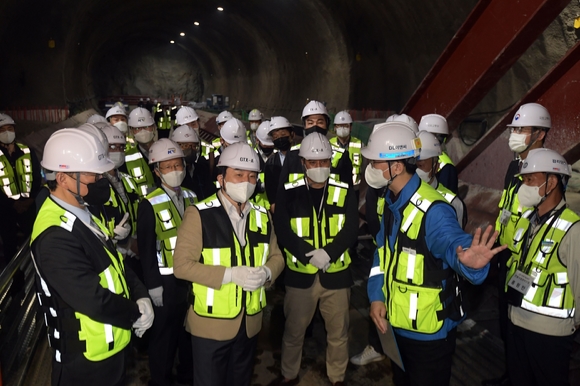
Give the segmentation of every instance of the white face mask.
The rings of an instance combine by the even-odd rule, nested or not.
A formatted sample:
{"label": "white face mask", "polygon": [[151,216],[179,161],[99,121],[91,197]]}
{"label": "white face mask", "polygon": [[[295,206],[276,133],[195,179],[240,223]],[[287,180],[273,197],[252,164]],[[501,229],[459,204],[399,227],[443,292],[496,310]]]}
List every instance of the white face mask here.
{"label": "white face mask", "polygon": [[110,152],[108,158],[115,163],[115,168],[118,168],[124,164],[125,160],[125,153],[123,152]]}
{"label": "white face mask", "polygon": [[250,126],[251,130],[255,131],[256,130],[258,129],[259,125],[258,123],[251,123]]}
{"label": "white face mask", "polygon": [[517,153],[521,153],[527,149],[528,145],[526,145],[526,139],[527,135],[523,134],[511,133],[509,137],[508,145],[512,151]]}
{"label": "white face mask", "polygon": [[11,131],[5,131],[1,133],[0,134],[0,142],[4,143],[5,144],[10,144],[14,141],[15,137],[15,132]]}
{"label": "white face mask", "polygon": [[428,183],[430,182],[430,178],[429,174],[431,173],[427,172],[426,172],[418,168],[416,170],[417,175],[425,182]]}
{"label": "white face mask", "polygon": [[183,181],[185,177],[185,170],[180,170],[182,171],[172,171],[168,173],[164,174],[160,173],[162,181],[168,186],[172,187],[173,188],[179,187]]}
{"label": "white face mask", "polygon": [[316,183],[321,183],[325,182],[328,178],[330,174],[330,167],[323,167],[319,168],[314,168],[308,169],[306,170],[306,174],[310,179]]}
{"label": "white face mask", "polygon": [[522,207],[530,208],[535,207],[543,201],[544,197],[539,194],[539,190],[545,183],[545,181],[542,185],[538,186],[530,186],[523,184],[520,187],[517,194],[520,203]]}
{"label": "white face mask", "polygon": [[375,189],[379,189],[389,185],[393,181],[384,178],[384,170],[374,168],[369,163],[365,170],[365,180],[369,186]]}
{"label": "white face mask", "polygon": [[154,133],[155,132],[144,129],[134,135],[135,140],[140,143],[145,144],[151,142],[154,137]]}
{"label": "white face mask", "polygon": [[246,203],[253,194],[255,190],[256,185],[248,182],[234,183],[226,181],[225,186],[225,191],[231,199],[238,203]]}
{"label": "white face mask", "polygon": [[121,121],[118,122],[113,125],[118,128],[123,134],[126,134],[128,130],[128,126],[127,122]]}
{"label": "white face mask", "polygon": [[337,127],[336,130],[337,136],[341,138],[344,138],[348,137],[350,133],[350,129],[347,127]]}

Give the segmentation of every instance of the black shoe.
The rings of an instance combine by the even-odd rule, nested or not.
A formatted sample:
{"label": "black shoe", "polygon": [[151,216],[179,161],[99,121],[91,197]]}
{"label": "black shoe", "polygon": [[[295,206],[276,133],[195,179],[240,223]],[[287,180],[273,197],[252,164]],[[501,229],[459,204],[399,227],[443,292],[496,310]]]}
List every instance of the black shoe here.
{"label": "black shoe", "polygon": [[498,378],[491,379],[482,381],[482,386],[511,386],[511,382],[509,378],[509,376],[507,372]]}
{"label": "black shoe", "polygon": [[299,378],[297,377],[293,379],[289,380],[286,380],[284,376],[280,375],[279,377],[269,383],[268,386],[293,386],[298,384],[299,382]]}

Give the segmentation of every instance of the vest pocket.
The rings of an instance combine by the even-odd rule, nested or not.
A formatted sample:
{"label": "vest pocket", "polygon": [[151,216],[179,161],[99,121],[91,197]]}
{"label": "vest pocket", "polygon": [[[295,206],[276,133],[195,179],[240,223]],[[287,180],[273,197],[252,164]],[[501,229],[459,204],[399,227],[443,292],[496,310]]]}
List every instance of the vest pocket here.
{"label": "vest pocket", "polygon": [[437,312],[443,310],[443,306],[439,299],[441,289],[435,288],[420,287],[401,283],[393,283],[393,288],[389,311],[389,320],[394,327],[401,328],[406,330],[424,333],[434,333],[440,330],[444,322],[438,318]]}
{"label": "vest pocket", "polygon": [[406,248],[404,248],[400,253],[396,268],[395,276],[397,280],[406,283],[418,285],[422,285],[424,281],[423,272],[424,274],[424,256],[415,252],[417,251]]}

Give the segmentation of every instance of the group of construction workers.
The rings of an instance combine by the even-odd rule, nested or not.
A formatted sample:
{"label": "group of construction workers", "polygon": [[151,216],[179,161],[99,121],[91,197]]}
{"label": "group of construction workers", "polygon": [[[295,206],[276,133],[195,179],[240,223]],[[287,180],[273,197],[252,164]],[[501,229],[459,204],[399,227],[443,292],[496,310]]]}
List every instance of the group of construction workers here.
{"label": "group of construction workers", "polygon": [[522,105],[510,125],[509,147],[516,155],[507,172],[495,231],[492,226],[466,234],[467,209],[458,194],[458,174],[444,147],[450,132],[445,117],[434,113],[421,117],[419,124],[408,115],[394,115],[374,126],[366,145],[352,135],[353,118],[344,110],[331,117],[324,104],[312,99],[302,110],[303,140],[297,144],[295,127],[282,115],[266,120],[256,108],[248,114],[250,129],[226,110],[215,118],[221,136],[211,143],[201,138],[199,116],[189,105],[174,109],[166,130],[150,111],[140,106],[128,112],[122,104],[114,104],[104,116],[92,115],[84,125],[55,131],[45,144],[41,162],[28,146],[16,141],[14,120],[0,113],[0,171],[3,177],[2,214],[13,226],[1,228],[5,252],[14,254],[17,228],[29,234],[39,302],[43,310],[53,356],[52,385],[122,385],[128,344],[146,338],[151,385],[250,385],[267,290],[278,280],[284,285],[284,332],[282,337],[281,372],[269,385],[298,385],[304,340],[317,309],[324,322],[326,334],[326,373],[331,384],[344,386],[349,354],[349,318],[350,288],[354,284],[350,266],[356,254],[361,186],[366,182],[365,219],[377,248],[367,274],[371,325],[366,349],[349,360],[358,366],[385,359],[379,337],[392,331],[404,368],[392,361],[393,380],[396,385],[449,385],[457,327],[465,318],[462,283],[482,284],[492,264],[500,266],[500,311],[506,351],[506,374],[500,379],[486,381],[485,385],[566,385],[574,332],[580,324],[574,305],[580,300],[580,256],[575,251],[579,217],[566,206],[565,193],[572,169],[560,154],[543,147],[552,122],[548,110],[536,103]]}

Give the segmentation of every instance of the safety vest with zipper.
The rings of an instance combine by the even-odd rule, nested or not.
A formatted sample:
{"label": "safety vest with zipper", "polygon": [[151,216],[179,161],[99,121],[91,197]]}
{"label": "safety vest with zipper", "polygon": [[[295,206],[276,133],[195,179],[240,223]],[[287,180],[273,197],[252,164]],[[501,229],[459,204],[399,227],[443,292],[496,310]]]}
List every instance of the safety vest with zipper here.
{"label": "safety vest with zipper", "polygon": [[0,179],[2,186],[2,190],[6,196],[14,200],[17,200],[21,198],[29,198],[32,186],[33,175],[30,148],[23,144],[17,143],[15,144],[24,154],[17,159],[14,168],[4,153],[0,149]]}
{"label": "safety vest with zipper", "polygon": [[[501,198],[498,204],[499,209],[499,214],[496,222],[495,229],[499,232],[498,243],[501,245],[507,245],[511,249],[512,243],[516,228],[516,225],[522,214],[526,209],[520,205],[517,193],[522,182],[521,175],[516,178],[511,180],[507,188],[503,190]],[[509,219],[505,220],[506,224],[502,225],[501,220],[504,210],[510,212]]]}
{"label": "safety vest with zipper", "polygon": [[140,152],[138,146],[136,146],[126,150],[125,155],[125,162],[128,173],[134,180],[137,185],[137,190],[140,196],[141,197],[145,197],[151,188],[155,186],[155,181],[152,173],[147,161]]}
{"label": "safety vest with zipper", "polygon": [[[359,139],[351,136],[348,145],[348,150],[352,165],[353,185],[356,186],[360,184],[361,180],[361,175],[362,157],[361,153],[362,147],[362,141]],[[338,137],[334,137],[329,140],[334,150],[336,148],[342,148],[338,143]]]}

